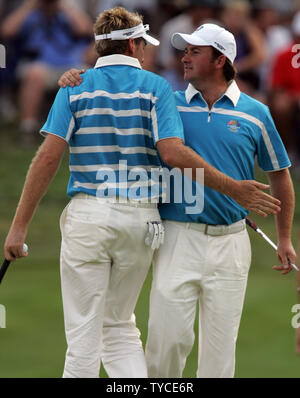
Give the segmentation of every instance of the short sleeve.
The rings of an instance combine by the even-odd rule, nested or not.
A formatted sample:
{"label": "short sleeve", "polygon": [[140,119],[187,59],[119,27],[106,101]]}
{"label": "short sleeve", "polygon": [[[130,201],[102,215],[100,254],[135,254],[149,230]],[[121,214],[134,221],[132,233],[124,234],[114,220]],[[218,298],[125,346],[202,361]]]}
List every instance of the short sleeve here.
{"label": "short sleeve", "polygon": [[166,81],[162,80],[165,84],[163,85],[163,89],[160,93],[151,111],[153,136],[155,143],[162,139],[169,138],[181,138],[184,142],[184,132],[182,122],[178,111],[176,106],[175,101],[174,95],[171,86]]}
{"label": "short sleeve", "polygon": [[61,88],[58,92],[51,108],[46,122],[39,132],[44,135],[49,134],[53,134],[58,136],[69,142],[70,139],[74,131],[76,130],[75,125],[75,119],[72,113],[69,100],[68,88]]}
{"label": "short sleeve", "polygon": [[259,139],[257,151],[257,158],[259,166],[265,171],[274,171],[290,167],[291,165],[287,152],[284,146],[280,136],[277,130],[270,112],[268,107],[265,107],[265,116],[264,123],[262,123],[260,139]]}

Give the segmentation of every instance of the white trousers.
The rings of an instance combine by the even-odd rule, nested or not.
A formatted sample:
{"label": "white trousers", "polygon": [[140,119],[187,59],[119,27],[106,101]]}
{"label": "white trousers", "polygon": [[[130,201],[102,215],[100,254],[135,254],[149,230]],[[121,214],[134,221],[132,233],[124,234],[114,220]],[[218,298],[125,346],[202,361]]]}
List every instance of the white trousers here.
{"label": "white trousers", "polygon": [[147,377],[147,369],[139,331],[136,326],[134,312],[138,297],[152,260],[153,250],[145,245],[144,241],[147,230],[147,221],[160,221],[159,213],[155,207],[137,207],[133,205],[100,203],[95,198],[86,196],[85,198],[73,198],[62,214],[60,222],[62,235],[61,258],[61,280],[67,349],[63,377],[90,378],[99,377],[101,360],[110,377]]}
{"label": "white trousers", "polygon": [[149,377],[167,377],[176,378],[181,377],[188,356],[194,343],[194,325],[197,301],[199,301],[199,349],[197,377],[210,378],[233,377],[235,365],[235,349],[251,259],[251,251],[249,239],[246,229],[237,233],[220,236],[211,236],[195,230],[189,229],[189,223],[183,223],[164,221],[166,239],[164,244],[154,256],[153,278],[150,302],[150,311],[146,357]]}

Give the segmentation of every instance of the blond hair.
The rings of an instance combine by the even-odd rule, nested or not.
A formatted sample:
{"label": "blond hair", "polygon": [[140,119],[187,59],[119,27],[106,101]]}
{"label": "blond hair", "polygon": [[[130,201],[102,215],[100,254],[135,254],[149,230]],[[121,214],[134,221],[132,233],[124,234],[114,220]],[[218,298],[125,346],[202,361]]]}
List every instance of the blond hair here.
{"label": "blond hair", "polygon": [[[143,22],[143,17],[137,13],[133,13],[128,11],[122,7],[115,7],[111,9],[106,10],[99,15],[94,26],[94,33],[97,35],[105,34],[106,33],[110,33],[115,30],[128,29],[137,26]],[[103,56],[115,54],[123,54],[126,52],[128,44],[128,40],[116,40],[107,39],[103,40],[96,41],[96,51],[100,57]],[[134,39],[138,41],[141,39]]]}

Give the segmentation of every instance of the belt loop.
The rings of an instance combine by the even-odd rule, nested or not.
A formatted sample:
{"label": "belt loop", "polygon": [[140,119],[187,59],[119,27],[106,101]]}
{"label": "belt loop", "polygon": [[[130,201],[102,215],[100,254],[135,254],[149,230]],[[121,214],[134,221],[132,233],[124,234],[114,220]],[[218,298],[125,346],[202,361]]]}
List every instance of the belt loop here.
{"label": "belt loop", "polygon": [[207,224],[205,224],[204,234],[208,235],[206,234],[208,234],[208,229],[209,225]]}

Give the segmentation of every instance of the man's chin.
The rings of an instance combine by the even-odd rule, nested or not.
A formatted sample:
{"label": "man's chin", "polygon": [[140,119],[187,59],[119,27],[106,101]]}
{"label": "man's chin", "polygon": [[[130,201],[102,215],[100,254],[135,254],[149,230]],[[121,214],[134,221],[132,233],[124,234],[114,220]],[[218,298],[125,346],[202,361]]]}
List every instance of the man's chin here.
{"label": "man's chin", "polygon": [[191,83],[193,83],[194,79],[191,75],[187,74],[184,74],[183,79],[185,81]]}

